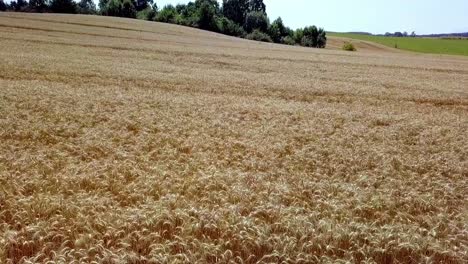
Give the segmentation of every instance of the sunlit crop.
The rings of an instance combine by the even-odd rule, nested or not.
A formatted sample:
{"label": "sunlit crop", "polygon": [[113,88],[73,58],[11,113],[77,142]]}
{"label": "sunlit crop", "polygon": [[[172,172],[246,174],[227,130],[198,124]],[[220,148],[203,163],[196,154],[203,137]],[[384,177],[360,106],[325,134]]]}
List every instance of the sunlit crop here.
{"label": "sunlit crop", "polygon": [[254,42],[172,25],[106,17],[0,13],[0,263],[9,263],[178,263],[324,263],[328,262],[403,263],[467,263],[468,256],[468,62],[466,58],[367,51],[361,47],[354,53],[337,50],[321,50]]}

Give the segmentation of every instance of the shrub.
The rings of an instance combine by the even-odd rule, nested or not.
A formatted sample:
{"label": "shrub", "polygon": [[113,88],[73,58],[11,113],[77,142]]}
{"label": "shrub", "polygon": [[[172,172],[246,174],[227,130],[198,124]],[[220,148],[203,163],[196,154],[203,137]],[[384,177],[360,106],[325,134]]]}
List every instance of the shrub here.
{"label": "shrub", "polygon": [[219,32],[227,35],[240,37],[244,37],[246,34],[245,30],[240,26],[233,21],[223,16],[224,17],[221,17],[217,18],[217,25]]}
{"label": "shrub", "polygon": [[269,21],[267,16],[264,12],[260,12],[254,11],[247,14],[246,19],[244,26],[244,28],[248,33],[252,32],[257,29],[263,32],[267,32],[269,24]]}
{"label": "shrub", "polygon": [[281,43],[288,45],[295,45],[296,43],[296,41],[290,36],[285,36],[287,37],[283,37],[281,40]]}
{"label": "shrub", "polygon": [[257,29],[254,30],[254,31],[246,36],[247,39],[259,41],[266,42],[273,42],[269,35],[266,34]]}
{"label": "shrub", "polygon": [[355,51],[357,50],[353,44],[349,42],[347,42],[343,45],[342,49],[346,51]]}
{"label": "shrub", "polygon": [[152,7],[148,7],[138,12],[137,13],[137,19],[145,20],[150,21],[154,21],[156,16],[156,12]]}

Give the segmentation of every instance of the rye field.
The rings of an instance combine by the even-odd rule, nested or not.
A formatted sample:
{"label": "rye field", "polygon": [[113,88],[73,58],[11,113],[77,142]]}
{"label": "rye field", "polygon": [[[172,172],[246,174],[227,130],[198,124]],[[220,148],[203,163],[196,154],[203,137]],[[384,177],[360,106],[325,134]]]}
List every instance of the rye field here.
{"label": "rye field", "polygon": [[468,263],[468,61],[466,57],[416,54],[380,49],[359,50],[353,53],[330,49],[312,49],[255,42],[173,25],[118,18],[71,15],[0,13],[0,263]]}
{"label": "rye field", "polygon": [[330,33],[329,36],[336,37],[342,37],[351,39],[360,40],[378,43],[392,48],[396,47],[403,50],[415,52],[437,54],[460,55],[468,56],[468,39],[455,39],[433,38],[394,37],[376,36],[358,34],[346,33]]}

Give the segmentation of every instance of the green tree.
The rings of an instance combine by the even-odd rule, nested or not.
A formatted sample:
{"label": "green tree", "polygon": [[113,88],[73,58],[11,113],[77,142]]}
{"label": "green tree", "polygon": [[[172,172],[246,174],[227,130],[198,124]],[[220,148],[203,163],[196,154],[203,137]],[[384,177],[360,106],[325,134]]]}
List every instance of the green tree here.
{"label": "green tree", "polygon": [[179,15],[178,18],[177,23],[183,25],[194,27],[197,26],[198,20],[198,10],[194,2],[190,2],[187,4],[179,4],[176,6],[176,10]]}
{"label": "green tree", "polygon": [[105,4],[101,1],[99,5],[100,5],[101,13],[102,15],[120,17],[136,18],[136,9],[133,2],[130,0],[108,0],[106,4]]}
{"label": "green tree", "polygon": [[263,1],[264,0],[250,0],[249,5],[249,10],[250,12],[254,11],[267,13],[266,12],[266,6]]}
{"label": "green tree", "polygon": [[304,30],[302,29],[297,29],[294,33],[293,38],[297,44],[301,44],[302,40],[304,36]]}
{"label": "green tree", "polygon": [[151,5],[155,2],[152,0],[134,0],[134,4],[135,8],[137,11],[141,11],[148,8],[149,6],[151,9]]}
{"label": "green tree", "polygon": [[174,6],[172,5],[166,5],[158,14],[156,20],[160,22],[169,23],[175,23],[177,18],[178,14]]}
{"label": "green tree", "polygon": [[257,29],[263,32],[267,32],[269,24],[269,21],[267,15],[263,12],[251,11],[253,12],[248,13],[246,19],[244,26],[244,29],[249,33],[256,29]]}
{"label": "green tree", "polygon": [[72,1],[74,0],[51,0],[50,5],[50,10],[55,13],[69,13],[74,14],[72,13],[77,13],[77,7],[75,2]]}
{"label": "green tree", "polygon": [[278,18],[272,22],[268,29],[268,33],[274,42],[279,43],[281,42],[283,38],[289,35],[291,30],[289,28],[285,27],[281,18],[280,16],[279,18]]}
{"label": "green tree", "polygon": [[216,14],[220,14],[220,9],[219,4],[217,0],[195,0],[195,7],[198,9],[200,9],[203,4],[206,4],[212,6]]}
{"label": "green tree", "polygon": [[47,9],[47,5],[46,0],[30,0],[29,3],[29,8],[34,11],[37,12],[43,12]]}
{"label": "green tree", "polygon": [[326,45],[327,39],[325,30],[322,28],[319,29],[315,26],[310,26],[303,29],[303,35],[301,43],[302,45],[307,47],[324,48]]}
{"label": "green tree", "polygon": [[157,13],[157,5],[155,10],[154,5],[153,6],[153,7],[149,6],[147,8],[137,12],[137,19],[145,20],[150,21],[154,21],[156,17]]}
{"label": "green tree", "polygon": [[231,20],[240,25],[244,25],[246,18],[246,16],[249,10],[249,1],[247,0],[223,0],[223,6],[222,10],[225,17]]}
{"label": "green tree", "polygon": [[217,27],[220,33],[226,34],[227,35],[240,37],[244,37],[246,34],[245,30],[239,25],[233,21],[223,16],[222,17],[218,17],[217,22]]}
{"label": "green tree", "polygon": [[202,29],[208,30],[212,30],[216,31],[217,30],[216,23],[215,19],[216,9],[214,5],[208,1],[202,1],[198,9],[198,26]]}
{"label": "green tree", "polygon": [[27,1],[23,0],[18,0],[10,3],[10,8],[17,12],[25,11],[26,8],[27,10],[28,5]]}
{"label": "green tree", "polygon": [[7,7],[4,1],[2,0],[0,0],[0,11],[6,11],[7,9]]}
{"label": "green tree", "polygon": [[134,18],[136,18],[136,13],[137,11],[135,7],[133,2],[130,0],[123,0],[121,8],[121,17]]}
{"label": "green tree", "polygon": [[327,41],[326,32],[323,28],[320,28],[319,31],[317,44],[317,48],[325,48],[326,46]]}
{"label": "green tree", "polygon": [[97,12],[96,6],[93,0],[81,0],[78,4],[78,13],[83,14],[96,14]]}

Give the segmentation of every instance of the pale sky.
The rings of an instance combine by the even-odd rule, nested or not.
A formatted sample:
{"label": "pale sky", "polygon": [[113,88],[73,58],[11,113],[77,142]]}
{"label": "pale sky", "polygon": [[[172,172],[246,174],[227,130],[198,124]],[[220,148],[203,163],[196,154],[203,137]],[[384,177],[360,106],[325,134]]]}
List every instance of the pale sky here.
{"label": "pale sky", "polygon": [[[468,0],[350,0],[264,0],[271,21],[280,16],[285,24],[292,28],[303,27],[307,25],[316,25],[324,28],[328,31],[346,32],[351,31],[364,31],[374,33],[380,33],[400,31],[414,31],[418,34],[464,32],[468,32]],[[186,3],[190,0],[155,0],[160,9],[167,4]]]}

